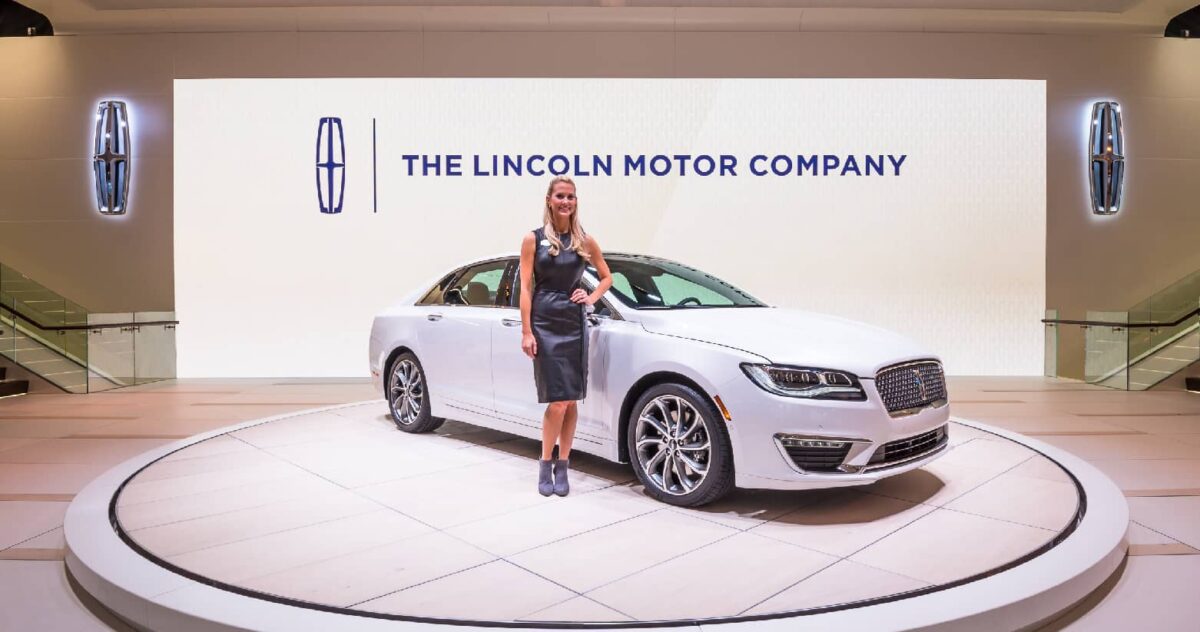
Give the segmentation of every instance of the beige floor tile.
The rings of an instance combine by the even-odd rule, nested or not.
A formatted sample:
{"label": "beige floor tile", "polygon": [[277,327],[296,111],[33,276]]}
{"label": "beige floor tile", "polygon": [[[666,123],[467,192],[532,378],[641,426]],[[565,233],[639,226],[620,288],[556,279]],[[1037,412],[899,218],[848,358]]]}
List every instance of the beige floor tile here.
{"label": "beige floor tile", "polygon": [[1138,498],[1128,498],[1131,519],[1156,531],[1195,548],[1200,548],[1200,496],[1180,496],[1182,497]]}
{"label": "beige floor tile", "polygon": [[88,427],[72,431],[70,437],[109,436],[172,436],[183,438],[207,432],[235,424],[238,420],[223,416],[213,419],[187,419],[156,417],[150,418],[121,421],[102,426]]}
{"label": "beige floor tile", "polygon": [[951,423],[949,429],[949,436],[948,441],[950,445],[955,446],[976,439],[995,439],[996,435],[965,425],[955,423]]}
{"label": "beige floor tile", "polygon": [[0,549],[11,547],[62,525],[64,516],[69,503],[61,502],[23,502],[5,501],[0,503]]}
{"label": "beige floor tile", "polygon": [[847,560],[841,560],[745,611],[745,615],[770,614],[852,602],[891,595],[927,587],[928,583]]}
{"label": "beige floor tile", "polygon": [[1070,476],[1054,461],[1046,457],[1039,455],[1031,458],[1006,473],[1006,475],[1034,478],[1050,481],[1061,482],[1072,482]]}
{"label": "beige floor tile", "polygon": [[1200,398],[1174,397],[1164,398],[1153,392],[1148,392],[1139,397],[1130,397],[1126,401],[1098,402],[1087,400],[1080,402],[1060,405],[1060,409],[1075,414],[1085,416],[1092,415],[1113,418],[1121,416],[1169,416],[1181,413],[1200,413]]}
{"label": "beige floor tile", "polygon": [[[134,480],[138,484],[154,481],[222,472],[230,472],[250,468],[278,465],[282,463],[280,459],[256,449],[225,452],[199,457],[157,461],[138,473]],[[187,454],[192,448],[186,448],[173,454]]]}
{"label": "beige floor tile", "polygon": [[1190,414],[1186,415],[1145,416],[1127,417],[1114,417],[1106,418],[1105,421],[1119,426],[1151,434],[1188,434],[1195,435],[1200,434],[1200,414]]}
{"label": "beige floor tile", "polygon": [[1043,440],[1082,458],[1090,460],[1115,459],[1200,459],[1200,445],[1177,442],[1161,436],[1149,435],[1063,436],[1051,436],[1039,437]]}
{"label": "beige floor tile", "polygon": [[160,463],[210,457],[238,452],[257,452],[256,448],[227,435],[220,435],[189,446],[184,450],[179,451],[160,459]]}
{"label": "beige floor tile", "polygon": [[522,617],[517,618],[521,621],[562,622],[622,622],[633,621],[633,618],[598,603],[586,597],[574,597],[565,601]]}
{"label": "beige floor tile", "polygon": [[[446,528],[508,513],[523,508],[560,500],[556,497],[541,497],[536,490],[536,462],[523,459],[504,459],[467,467],[461,467],[434,474],[409,478],[356,489],[359,493],[438,528]],[[587,476],[577,472],[571,478],[573,493],[592,491],[609,485],[608,481]],[[477,493],[480,480],[487,480],[488,489],[486,494]]]}
{"label": "beige floor tile", "polygon": [[350,554],[354,552],[380,546],[432,531],[426,526],[388,510],[382,510],[209,548],[165,558],[171,562],[187,570],[228,583],[238,583],[248,579]]}
{"label": "beige floor tile", "polygon": [[372,611],[420,616],[485,621],[511,621],[575,596],[573,592],[504,561],[496,561],[361,604],[359,608]]}
{"label": "beige floor tile", "polygon": [[980,415],[960,415],[965,418],[996,426],[1003,429],[1033,435],[1057,433],[1061,434],[1108,433],[1134,433],[1138,431],[1097,418],[1086,418],[1064,413],[1048,413],[1029,415],[1019,415],[996,413]]}
{"label": "beige floor tile", "polygon": [[934,510],[933,506],[913,503],[884,496],[848,491],[815,505],[799,509],[753,530],[754,533],[839,557],[845,557],[881,539]]}
{"label": "beige floor tile", "polygon": [[395,432],[395,428],[380,427],[335,414],[331,411],[303,414],[257,425],[232,433],[233,437],[260,448],[270,448],[319,441],[338,441],[351,436],[365,433],[372,436],[385,432]]}
{"label": "beige floor tile", "polygon": [[462,451],[396,436],[399,432],[389,432],[386,436],[374,438],[360,435],[356,437],[337,441],[317,441],[267,449],[275,456],[345,487],[354,488],[460,468],[507,457],[501,454],[492,454],[476,451]]}
{"label": "beige floor tile", "polygon": [[860,489],[864,492],[904,500],[911,502],[942,506],[999,474],[994,468],[980,468],[939,459],[919,469],[884,479]]}
{"label": "beige floor tile", "polygon": [[0,414],[0,437],[7,438],[47,438],[62,437],[88,431],[98,432],[122,421],[117,419],[99,420],[95,419],[61,418],[50,417],[33,419],[18,419],[5,417]]}
{"label": "beige floor tile", "polygon": [[142,481],[135,477],[124,487],[119,501],[119,505],[131,505],[159,501],[175,497],[193,495],[207,492],[256,484],[270,485],[275,481],[312,475],[288,463],[277,461],[231,470],[204,471],[199,473],[164,479]]}
{"label": "beige floor tile", "polygon": [[992,439],[975,439],[952,448],[936,462],[969,466],[973,468],[987,470],[995,474],[1005,471],[1022,463],[1037,453],[1021,445],[997,437]]}
{"label": "beige floor tile", "polygon": [[735,489],[727,496],[711,504],[695,508],[673,507],[667,506],[669,510],[691,516],[708,520],[737,529],[744,530],[761,526],[783,515],[803,507],[808,507],[829,497],[828,490],[783,491],[769,490],[753,490]]}
{"label": "beige floor tile", "polygon": [[854,555],[850,560],[933,584],[941,584],[982,573],[1036,549],[1051,539],[1055,535],[1051,531],[945,510],[938,510],[927,515]]}
{"label": "beige floor tile", "polygon": [[0,494],[76,494],[92,480],[109,468],[110,464],[22,464],[0,463]]}
{"label": "beige floor tile", "polygon": [[61,526],[29,539],[15,545],[8,550],[23,549],[62,550],[66,548],[65,536],[63,528]]}
{"label": "beige floor tile", "polygon": [[738,532],[730,528],[667,511],[660,511],[621,522],[513,556],[509,559],[520,566],[579,592],[584,592]]}
{"label": "beige floor tile", "polygon": [[1153,545],[1176,544],[1180,543],[1176,540],[1140,524],[1131,521],[1128,533],[1128,538],[1130,546],[1139,545]]}
{"label": "beige floor tile", "polygon": [[1200,555],[1169,555],[1165,556],[1141,556],[1128,558],[1122,575],[1104,599],[1084,613],[1070,613],[1079,617],[1060,629],[1072,632],[1105,632],[1131,630],[1149,630],[1169,632],[1194,631],[1200,618],[1200,600],[1196,599],[1196,586],[1200,585]]}
{"label": "beige floor tile", "polygon": [[91,463],[104,464],[111,466],[170,442],[164,439],[96,439],[62,438],[43,441],[16,451],[0,452],[0,463],[62,463],[85,464]]}
{"label": "beige floor tile", "polygon": [[[250,589],[301,600],[347,607],[495,560],[494,556],[442,533],[436,532],[409,538],[395,543],[358,551],[319,562],[249,579],[239,584]],[[451,602],[459,601],[464,595],[447,594],[442,597]]]}
{"label": "beige floor tile", "polygon": [[642,621],[733,616],[825,567],[838,561],[836,557],[756,535],[752,532],[744,532],[689,552],[589,592],[588,597]]}
{"label": "beige floor tile", "polygon": [[1193,445],[1200,446],[1200,434],[1165,434],[1160,435],[1168,440]]}
{"label": "beige floor tile", "polygon": [[157,526],[129,531],[129,535],[143,547],[161,557],[177,555],[229,543],[281,532],[379,510],[379,505],[347,491],[338,490],[293,500],[275,503]]}
{"label": "beige floor tile", "polygon": [[1072,483],[1050,481],[1004,473],[943,506],[948,509],[1060,532],[1074,520],[1079,505],[1077,487]]}
{"label": "beige floor tile", "polygon": [[71,587],[66,576],[64,564],[60,561],[0,561],[0,596],[0,627],[6,630],[34,631],[108,632],[112,630],[131,632],[131,628],[112,617],[100,618],[89,609]]}
{"label": "beige floor tile", "polygon": [[317,477],[306,474],[273,481],[270,485],[256,483],[195,494],[176,496],[168,499],[137,504],[124,503],[124,496],[118,499],[118,519],[124,529],[131,530],[155,526],[212,515],[341,490],[341,488]]}
{"label": "beige floor tile", "polygon": [[511,441],[519,439],[517,435],[488,428],[468,424],[452,420],[449,420],[431,436],[450,442],[454,447],[459,449]]}
{"label": "beige floor tile", "polygon": [[0,453],[20,447],[46,440],[43,438],[22,437],[8,438],[0,437]]}
{"label": "beige floor tile", "polygon": [[565,498],[553,498],[551,502],[540,502],[532,506],[448,529],[448,533],[500,556],[507,556],[637,516],[662,509],[662,504],[640,495],[624,485],[586,493],[573,493]]}
{"label": "beige floor tile", "polygon": [[1200,459],[1178,459],[1162,460],[1134,459],[1132,460],[1095,460],[1091,462],[1117,484],[1123,491],[1195,489],[1200,488]]}

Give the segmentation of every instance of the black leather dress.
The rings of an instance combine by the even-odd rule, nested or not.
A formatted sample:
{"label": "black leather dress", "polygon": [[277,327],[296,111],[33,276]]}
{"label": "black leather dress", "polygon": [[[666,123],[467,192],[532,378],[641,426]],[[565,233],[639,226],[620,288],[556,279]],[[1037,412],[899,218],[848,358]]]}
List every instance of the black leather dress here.
{"label": "black leather dress", "polygon": [[551,256],[542,227],[534,230],[536,247],[534,258],[531,327],[537,345],[534,360],[534,375],[539,403],[581,400],[586,396],[588,357],[585,308],[583,304],[570,302],[570,294],[577,289],[587,262],[571,249],[570,235],[558,235],[563,246],[557,256]]}

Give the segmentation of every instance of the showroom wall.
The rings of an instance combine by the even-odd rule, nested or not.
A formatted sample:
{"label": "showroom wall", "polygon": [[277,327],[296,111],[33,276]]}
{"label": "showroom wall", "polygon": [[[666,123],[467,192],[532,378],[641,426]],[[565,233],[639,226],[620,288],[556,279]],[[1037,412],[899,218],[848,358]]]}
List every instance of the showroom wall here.
{"label": "showroom wall", "polygon": [[[1124,309],[1200,266],[1200,224],[1192,191],[1200,166],[1200,47],[1194,42],[1141,36],[929,33],[733,32],[293,32],[96,35],[0,40],[0,162],[0,260],[95,311],[162,310],[173,308],[172,198],[172,82],[173,78],[375,76],[681,77],[927,77],[1047,79],[1047,306],[1075,316],[1088,309]],[[130,214],[120,218],[102,217],[94,210],[89,187],[90,123],[96,101],[109,96],[130,102],[134,118],[135,170]],[[1088,209],[1082,162],[1085,116],[1091,101],[1111,97],[1123,103],[1127,132],[1128,192],[1124,210],[1114,218],[1094,218]],[[1065,374],[1079,374],[1079,351],[1064,350],[1059,366]],[[979,156],[1003,171],[1004,156]],[[223,203],[215,183],[211,203]]]}

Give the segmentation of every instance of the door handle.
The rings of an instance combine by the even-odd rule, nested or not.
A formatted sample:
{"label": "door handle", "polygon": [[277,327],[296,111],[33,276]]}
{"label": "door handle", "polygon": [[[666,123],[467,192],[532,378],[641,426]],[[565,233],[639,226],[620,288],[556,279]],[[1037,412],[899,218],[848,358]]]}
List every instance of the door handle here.
{"label": "door handle", "polygon": [[439,321],[444,317],[440,314],[430,314],[428,315],[427,316],[427,320],[432,321]]}
{"label": "door handle", "polygon": [[501,320],[502,325],[508,327],[516,327],[521,325],[522,321],[513,319],[505,318]]}

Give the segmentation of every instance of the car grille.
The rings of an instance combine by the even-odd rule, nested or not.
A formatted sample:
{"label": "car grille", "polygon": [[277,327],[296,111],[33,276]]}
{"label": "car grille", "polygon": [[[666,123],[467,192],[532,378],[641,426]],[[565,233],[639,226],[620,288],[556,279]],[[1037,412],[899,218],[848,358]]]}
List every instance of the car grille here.
{"label": "car grille", "polygon": [[793,446],[785,447],[786,452],[796,466],[801,469],[808,472],[836,472],[845,459],[851,447],[851,443],[846,442],[843,446],[834,448],[799,447]]}
{"label": "car grille", "polygon": [[876,387],[888,412],[894,416],[914,412],[947,399],[944,375],[940,363],[931,360],[904,364],[884,369],[877,374],[875,379]]}
{"label": "car grille", "polygon": [[907,438],[889,442],[878,448],[872,456],[867,465],[868,469],[883,467],[916,458],[939,449],[948,442],[948,427],[944,425],[931,431]]}

